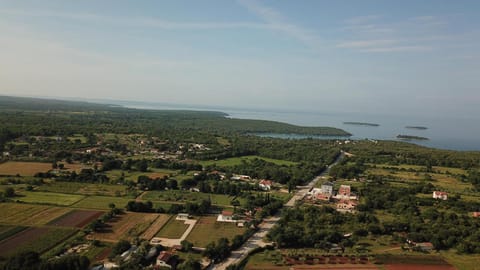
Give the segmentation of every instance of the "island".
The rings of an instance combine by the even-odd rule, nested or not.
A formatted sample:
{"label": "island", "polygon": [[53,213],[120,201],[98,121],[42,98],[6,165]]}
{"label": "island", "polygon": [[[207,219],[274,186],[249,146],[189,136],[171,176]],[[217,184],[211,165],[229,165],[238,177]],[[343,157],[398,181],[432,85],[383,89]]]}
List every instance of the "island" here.
{"label": "island", "polygon": [[374,127],[381,126],[378,124],[373,123],[361,122],[343,122],[343,124],[348,125],[355,125],[366,126],[370,126]]}
{"label": "island", "polygon": [[424,130],[428,129],[428,127],[422,126],[407,126],[404,128],[411,129]]}
{"label": "island", "polygon": [[409,135],[398,135],[396,136],[398,139],[407,140],[429,140],[429,138],[419,136]]}

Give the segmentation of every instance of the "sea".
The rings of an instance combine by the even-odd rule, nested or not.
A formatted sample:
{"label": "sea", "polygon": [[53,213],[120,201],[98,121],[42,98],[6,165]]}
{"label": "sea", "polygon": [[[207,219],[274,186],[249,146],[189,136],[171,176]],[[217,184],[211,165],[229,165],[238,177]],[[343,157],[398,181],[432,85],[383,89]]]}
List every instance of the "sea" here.
{"label": "sea", "polygon": [[[407,142],[434,148],[464,151],[480,151],[480,116],[462,117],[438,117],[391,115],[351,112],[337,112],[293,111],[269,109],[254,109],[185,105],[166,104],[162,103],[144,102],[109,101],[109,103],[131,108],[167,110],[189,110],[218,111],[226,113],[231,118],[269,120],[278,121],[301,126],[323,126],[340,128],[352,134],[349,138],[341,137],[335,139],[342,139],[361,140],[365,139],[380,140],[399,140],[396,135],[408,135],[428,138],[430,140],[411,140]],[[267,136],[293,139],[307,137],[302,135],[292,134],[265,134],[261,136]],[[352,125],[344,122],[357,122],[378,124],[378,126]],[[312,138],[325,139],[332,139],[332,137],[318,136],[307,136]],[[411,129],[406,126],[418,126],[425,127],[428,129]]]}

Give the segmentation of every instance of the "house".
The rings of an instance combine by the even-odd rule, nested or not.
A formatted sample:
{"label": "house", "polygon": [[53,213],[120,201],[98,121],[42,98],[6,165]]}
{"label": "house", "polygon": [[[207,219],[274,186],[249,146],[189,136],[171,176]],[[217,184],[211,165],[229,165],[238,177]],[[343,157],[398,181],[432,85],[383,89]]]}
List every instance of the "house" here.
{"label": "house", "polygon": [[351,187],[348,185],[341,185],[337,194],[338,196],[342,197],[349,198],[351,193]]}
{"label": "house", "polygon": [[321,185],[321,193],[325,194],[329,194],[329,195],[333,194],[333,185],[334,187],[333,183],[329,182],[325,182],[325,183]]}
{"label": "house", "polygon": [[436,199],[446,200],[448,199],[448,195],[447,192],[437,191],[433,191],[433,198]]}
{"label": "house", "polygon": [[171,268],[175,268],[177,263],[177,261],[173,253],[165,251],[162,251],[157,258],[156,262],[156,266],[163,267]]}
{"label": "house", "polygon": [[357,203],[353,201],[347,200],[340,200],[336,205],[336,210],[340,212],[352,212],[354,211],[356,206],[357,206]]}
{"label": "house", "polygon": [[177,220],[185,220],[191,218],[191,217],[192,216],[187,213],[178,213],[176,219]]}
{"label": "house", "polygon": [[219,222],[235,222],[235,220],[233,218],[233,211],[229,211],[225,210],[221,212],[222,213],[218,215],[217,220]]}
{"label": "house", "polygon": [[330,201],[331,197],[331,194],[322,193],[318,193],[317,195],[316,193],[315,199],[317,200],[326,201]]}
{"label": "house", "polygon": [[264,179],[260,181],[259,184],[260,189],[263,189],[261,190],[267,191],[271,190],[272,184],[273,186],[273,181]]}

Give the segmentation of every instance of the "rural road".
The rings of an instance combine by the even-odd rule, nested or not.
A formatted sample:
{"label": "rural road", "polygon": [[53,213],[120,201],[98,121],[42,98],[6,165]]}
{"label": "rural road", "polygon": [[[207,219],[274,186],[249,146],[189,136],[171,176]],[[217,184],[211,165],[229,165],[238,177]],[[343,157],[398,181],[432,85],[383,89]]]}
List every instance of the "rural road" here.
{"label": "rural road", "polygon": [[[280,219],[280,210],[276,215],[266,219],[259,225],[259,230],[246,241],[241,247],[234,251],[232,253],[226,260],[219,264],[212,265],[207,269],[212,270],[225,270],[228,266],[239,263],[246,257],[247,257],[249,252],[258,247],[262,247],[267,245],[271,243],[265,243],[263,240],[267,234],[274,226]],[[297,190],[293,197],[283,206],[287,207],[291,207],[295,206],[296,202],[302,200],[309,190],[315,186],[318,181],[327,175],[332,167],[342,160],[345,156],[345,152],[341,150],[341,153],[334,162],[325,169],[321,174],[316,177],[305,186],[297,186]]]}

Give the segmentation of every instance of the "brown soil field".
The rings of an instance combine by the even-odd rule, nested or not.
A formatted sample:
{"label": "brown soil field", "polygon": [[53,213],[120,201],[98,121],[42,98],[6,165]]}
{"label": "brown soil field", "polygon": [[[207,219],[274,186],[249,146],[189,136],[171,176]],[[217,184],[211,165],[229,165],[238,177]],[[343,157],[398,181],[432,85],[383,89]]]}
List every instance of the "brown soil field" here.
{"label": "brown soil field", "polygon": [[58,226],[82,228],[97,218],[104,214],[104,212],[100,211],[78,210],[74,210],[48,223],[48,225]]}
{"label": "brown soil field", "polygon": [[154,179],[159,178],[161,179],[166,176],[168,176],[168,174],[162,173],[148,173],[146,174],[149,178]]}
{"label": "brown soil field", "polygon": [[384,265],[385,269],[390,270],[455,270],[457,269],[450,265],[429,265],[421,264],[413,265],[407,264],[395,264],[393,265]]}
{"label": "brown soil field", "polygon": [[164,215],[159,215],[158,217],[150,226],[140,237],[140,238],[148,240],[152,239],[163,226],[167,223],[170,218],[170,216],[168,215],[162,214]]}
{"label": "brown soil field", "polygon": [[7,254],[18,248],[18,247],[27,242],[34,241],[39,238],[44,234],[46,234],[49,230],[49,228],[29,228],[1,242],[0,243],[0,255]]}
{"label": "brown soil field", "polygon": [[33,176],[39,172],[47,172],[52,169],[52,163],[30,162],[17,162],[9,161],[4,163],[0,164],[0,175],[16,175],[18,174],[22,176]]}
{"label": "brown soil field", "polygon": [[109,242],[117,242],[123,239],[129,240],[140,235],[161,215],[157,214],[141,213],[128,212],[117,216],[107,223],[107,227],[103,229],[103,231],[94,233],[89,236],[90,239],[94,239]]}
{"label": "brown soil field", "polygon": [[90,168],[92,168],[92,166],[84,165],[85,164],[74,163],[70,164],[62,162],[59,162],[65,165],[63,170],[70,171],[74,171],[78,173],[83,169]]}
{"label": "brown soil field", "polygon": [[65,214],[71,210],[69,208],[55,207],[46,206],[38,205],[20,204],[10,203],[4,203],[1,208],[0,215],[0,222],[5,224],[24,225],[43,225]]}

